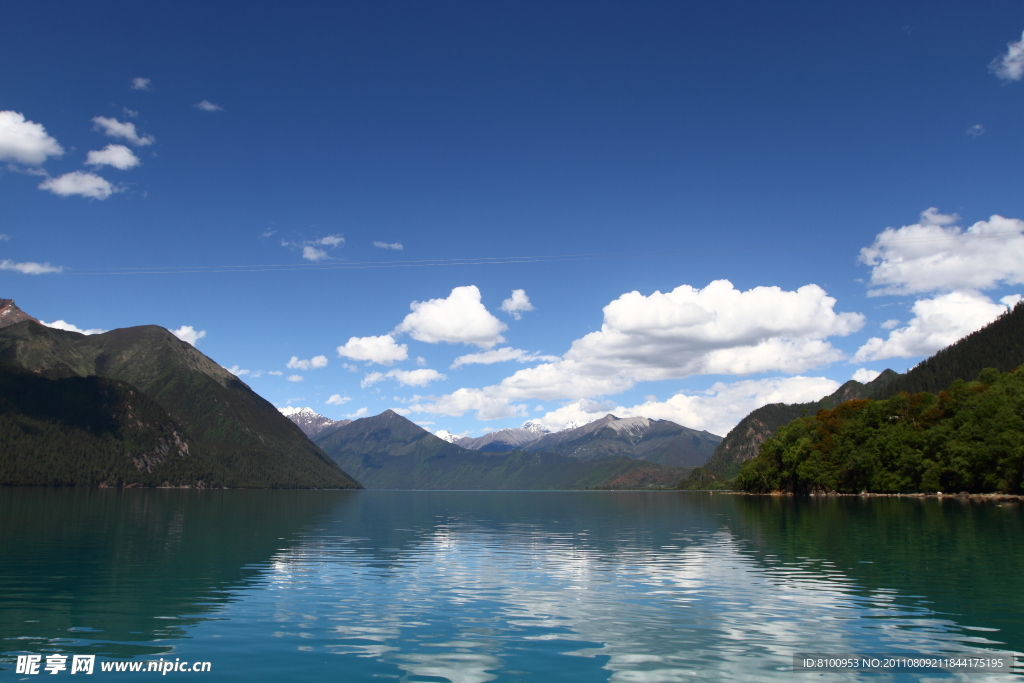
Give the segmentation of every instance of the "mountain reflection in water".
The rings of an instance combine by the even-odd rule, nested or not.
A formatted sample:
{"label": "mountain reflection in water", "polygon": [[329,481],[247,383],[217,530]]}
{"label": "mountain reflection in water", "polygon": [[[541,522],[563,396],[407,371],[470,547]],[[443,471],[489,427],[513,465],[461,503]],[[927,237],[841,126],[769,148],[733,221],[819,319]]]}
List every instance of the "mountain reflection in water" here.
{"label": "mountain reflection in water", "polygon": [[216,680],[369,680],[377,678],[478,683],[495,680],[672,681],[703,679],[788,680],[794,652],[959,654],[970,650],[1024,650],[1024,587],[1018,576],[1024,561],[1024,521],[1019,507],[908,499],[786,499],[673,492],[126,491],[0,489],[0,527],[6,559],[0,566],[0,619],[8,662],[16,652],[87,652],[116,658],[161,656],[212,662]]}

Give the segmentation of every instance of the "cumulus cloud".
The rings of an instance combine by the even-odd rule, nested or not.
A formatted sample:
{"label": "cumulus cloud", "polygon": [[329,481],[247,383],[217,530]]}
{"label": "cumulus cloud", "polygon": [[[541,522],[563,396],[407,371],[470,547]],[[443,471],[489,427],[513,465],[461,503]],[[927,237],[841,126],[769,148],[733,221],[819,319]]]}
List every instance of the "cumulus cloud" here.
{"label": "cumulus cloud", "polygon": [[344,235],[339,234],[329,235],[310,242],[313,244],[317,244],[332,247],[344,246],[345,240]]}
{"label": "cumulus cloud", "polygon": [[296,375],[289,375],[286,379],[290,382],[299,382],[303,381],[303,376],[295,374]]}
{"label": "cumulus cloud", "polygon": [[52,328],[66,331],[75,332],[86,335],[102,334],[108,331],[106,330],[98,328],[84,329],[79,328],[73,324],[67,322],[63,320],[57,320],[50,323],[40,321],[42,325]]}
{"label": "cumulus cloud", "polygon": [[522,312],[532,311],[534,308],[524,290],[522,289],[515,289],[512,293],[510,298],[503,300],[500,309],[509,314],[516,320],[520,320]]}
{"label": "cumulus cloud", "polygon": [[1007,306],[995,303],[979,292],[971,290],[959,290],[928,299],[922,299],[915,302],[912,308],[914,316],[905,327],[893,330],[885,340],[875,336],[862,345],[853,357],[852,362],[865,362],[896,357],[905,358],[930,355],[988,324],[1007,310]]}
{"label": "cumulus cloud", "polygon": [[328,405],[342,405],[352,399],[349,397],[344,397],[339,394],[333,394],[324,402]]}
{"label": "cumulus cloud", "polygon": [[976,124],[966,129],[966,134],[972,137],[979,137],[985,133],[985,129],[984,125],[980,124]]}
{"label": "cumulus cloud", "polygon": [[389,243],[381,241],[374,241],[373,246],[383,249],[398,250],[402,250],[403,246],[401,242],[397,242]]}
{"label": "cumulus cloud", "polygon": [[989,68],[996,76],[1005,81],[1018,81],[1024,78],[1024,33],[1021,40],[1008,43],[1006,52],[996,58],[989,64]]}
{"label": "cumulus cloud", "polygon": [[59,273],[64,270],[64,266],[54,266],[48,263],[26,262],[16,262],[6,259],[0,261],[0,270],[8,270],[30,275],[38,275],[52,273]]}
{"label": "cumulus cloud", "polygon": [[102,130],[109,137],[119,138],[124,139],[136,146],[147,146],[153,144],[155,140],[154,136],[148,135],[140,136],[137,131],[133,122],[121,122],[116,119],[101,116],[97,116],[92,119],[97,130]]}
{"label": "cumulus cloud", "polygon": [[760,287],[741,292],[724,279],[699,289],[684,285],[668,293],[656,292],[648,296],[631,291],[605,306],[603,328],[575,341],[562,359],[519,370],[496,385],[480,388],[462,388],[450,395],[419,400],[414,410],[457,416],[473,410],[481,420],[525,414],[526,406],[512,402],[526,400],[582,399],[618,393],[634,386],[637,382],[680,378],[701,374],[748,374],[777,371],[795,373],[846,358],[825,339],[858,331],[864,324],[863,314],[835,312],[835,300],[814,284],[789,292],[776,287]]}
{"label": "cumulus cloud", "polygon": [[207,100],[203,100],[195,105],[200,110],[208,112],[214,112],[223,111],[223,107],[222,107]]}
{"label": "cumulus cloud", "polygon": [[883,329],[890,330],[896,328],[899,324],[901,320],[895,319],[889,319],[880,324],[880,327]]}
{"label": "cumulus cloud", "polygon": [[250,374],[250,370],[240,368],[237,364],[230,367],[230,368],[222,366],[226,370],[236,376],[240,376]]}
{"label": "cumulus cloud", "polygon": [[207,334],[205,330],[196,330],[193,326],[184,325],[177,329],[168,330],[179,339],[191,345],[195,346],[199,339],[204,338]]}
{"label": "cumulus cloud", "polygon": [[864,368],[860,368],[853,373],[851,379],[865,384],[877,378],[881,373],[877,371]]}
{"label": "cumulus cloud", "polygon": [[965,288],[974,289],[989,289],[1001,283],[1012,284],[1024,283],[1024,221],[994,215],[987,221],[978,221],[965,231],[955,224],[959,216],[940,214],[937,209],[931,208],[922,213],[918,223],[896,229],[888,228],[876,236],[872,245],[861,250],[859,260],[872,268],[869,296],[888,294],[898,295]]}
{"label": "cumulus cloud", "polygon": [[291,369],[308,370],[326,367],[328,363],[328,359],[323,355],[319,355],[307,360],[301,360],[296,356],[292,356],[286,365],[287,368]]}
{"label": "cumulus cloud", "polygon": [[85,164],[90,165],[99,166],[108,165],[121,170],[127,170],[135,167],[141,164],[139,159],[129,148],[122,145],[111,144],[100,150],[89,151]]}
{"label": "cumulus cloud", "polygon": [[[294,242],[286,240],[281,241],[282,247],[296,248],[300,248],[304,259],[316,262],[331,258],[327,250],[319,247],[327,247],[331,249],[345,245],[345,239],[343,235],[337,234],[323,237],[312,240],[307,240],[300,242]],[[267,237],[275,233],[273,231],[268,231],[261,236]]]}
{"label": "cumulus cloud", "polygon": [[440,342],[473,344],[482,348],[489,348],[505,340],[500,334],[508,327],[492,315],[482,303],[480,290],[474,285],[453,288],[448,298],[430,300],[422,302],[415,301],[410,304],[412,311],[395,330],[396,333],[408,333],[415,340],[430,343]]}
{"label": "cumulus cloud", "polygon": [[104,200],[112,194],[121,190],[102,177],[92,173],[77,171],[73,171],[55,178],[49,178],[43,181],[37,188],[49,191],[60,196],[71,196],[76,195],[99,200]]}
{"label": "cumulus cloud", "polygon": [[368,373],[360,383],[363,388],[367,387],[384,380],[394,380],[405,386],[424,386],[434,381],[448,379],[445,375],[433,369],[418,369],[409,371],[396,369],[383,373],[378,372]]}
{"label": "cumulus cloud", "polygon": [[137,77],[132,79],[132,83],[131,88],[137,90],[148,91],[152,89],[151,84],[151,79],[149,78]]}
{"label": "cumulus cloud", "polygon": [[282,376],[284,373],[281,371],[270,371],[266,374],[276,376]]}
{"label": "cumulus cloud", "polygon": [[49,135],[42,124],[27,120],[22,113],[8,110],[0,112],[0,160],[7,160],[32,166],[39,166],[50,156],[60,156],[65,152],[57,140]]}
{"label": "cumulus cloud", "polygon": [[521,363],[525,363],[540,360],[550,362],[560,360],[558,356],[534,354],[525,350],[508,347],[501,348],[460,356],[455,359],[449,369],[455,369],[463,365],[476,364],[492,364],[500,362],[515,361]]}
{"label": "cumulus cloud", "polygon": [[366,407],[362,407],[353,413],[345,415],[344,417],[354,420],[364,417],[368,414],[368,410]]}
{"label": "cumulus cloud", "polygon": [[380,336],[352,337],[343,346],[339,346],[336,350],[339,356],[355,360],[389,366],[396,362],[403,361],[408,358],[408,346],[404,344],[399,345],[390,334]]}

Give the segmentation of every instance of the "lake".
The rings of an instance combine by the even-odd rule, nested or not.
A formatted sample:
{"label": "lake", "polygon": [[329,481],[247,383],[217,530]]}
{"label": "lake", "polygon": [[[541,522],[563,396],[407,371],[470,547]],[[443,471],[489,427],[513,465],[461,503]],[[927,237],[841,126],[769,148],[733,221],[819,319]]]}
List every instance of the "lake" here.
{"label": "lake", "polygon": [[[209,673],[168,672],[171,679],[259,681],[612,681],[616,682],[850,680],[858,673],[793,673],[793,654],[1007,655],[1024,650],[1024,515],[1020,505],[931,499],[822,497],[798,499],[685,492],[501,492],[117,490],[0,488],[0,621],[2,681],[40,678],[15,672],[17,655],[95,655],[95,675],[116,680],[153,680],[154,673],[101,672],[103,662],[210,662]],[[1017,674],[858,674],[883,680],[1021,680]]]}

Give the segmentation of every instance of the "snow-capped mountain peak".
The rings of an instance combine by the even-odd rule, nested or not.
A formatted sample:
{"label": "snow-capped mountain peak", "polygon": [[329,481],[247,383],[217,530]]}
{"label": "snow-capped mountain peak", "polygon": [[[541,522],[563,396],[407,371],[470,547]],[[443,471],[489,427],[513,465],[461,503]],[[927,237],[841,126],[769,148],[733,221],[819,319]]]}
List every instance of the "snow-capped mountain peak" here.
{"label": "snow-capped mountain peak", "polygon": [[456,435],[446,430],[442,429],[435,432],[434,435],[443,440],[449,443],[454,443],[460,438]]}
{"label": "snow-capped mountain peak", "polygon": [[[331,419],[319,414],[310,407],[295,407],[288,406],[277,408],[281,413],[294,423],[311,439],[325,429],[339,423],[340,422]],[[346,423],[349,421],[339,421]]]}
{"label": "snow-capped mountain peak", "polygon": [[549,429],[539,422],[530,420],[532,421],[524,422],[520,428],[535,434],[545,434],[550,433]]}

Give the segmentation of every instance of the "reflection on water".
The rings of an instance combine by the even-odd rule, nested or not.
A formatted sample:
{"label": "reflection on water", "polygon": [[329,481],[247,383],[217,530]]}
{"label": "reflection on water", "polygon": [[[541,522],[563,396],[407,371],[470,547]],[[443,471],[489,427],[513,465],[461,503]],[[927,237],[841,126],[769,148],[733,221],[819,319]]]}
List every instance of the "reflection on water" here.
{"label": "reflection on water", "polygon": [[1019,508],[897,499],[779,500],[693,493],[533,492],[312,492],[38,491],[0,490],[0,531],[6,558],[0,570],[0,622],[7,652],[86,651],[112,657],[159,655],[212,661],[217,679],[259,680],[394,679],[409,681],[577,681],[789,680],[793,652],[959,654],[970,650],[1024,650],[1024,587],[1018,577],[1024,562],[1024,519]]}

